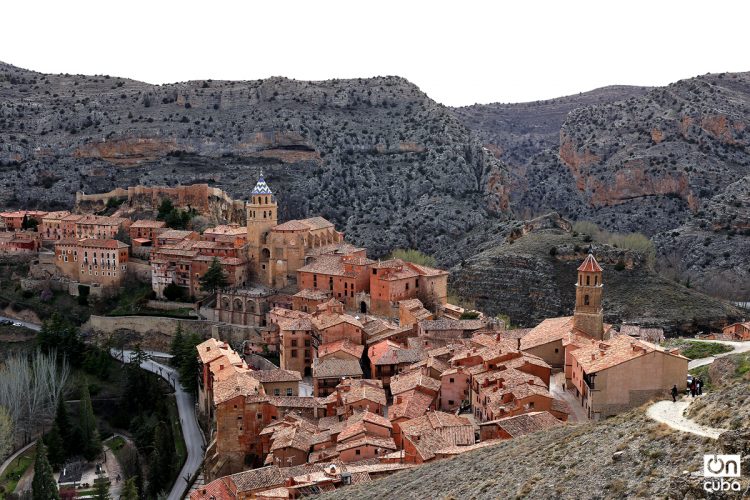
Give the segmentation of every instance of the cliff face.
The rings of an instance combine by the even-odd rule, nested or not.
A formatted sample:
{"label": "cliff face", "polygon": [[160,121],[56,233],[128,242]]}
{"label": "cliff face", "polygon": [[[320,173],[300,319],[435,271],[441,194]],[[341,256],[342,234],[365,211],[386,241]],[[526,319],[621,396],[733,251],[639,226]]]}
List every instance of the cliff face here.
{"label": "cliff face", "polygon": [[[541,116],[539,109],[549,108],[555,101],[523,105],[462,108],[456,112],[481,140],[494,140],[493,150],[503,159],[516,150],[515,156],[507,161],[512,182],[512,207],[517,214],[529,217],[553,209],[574,220],[591,220],[610,230],[622,232],[640,231],[652,237],[662,257],[685,254],[690,258],[685,268],[678,273],[684,283],[689,277],[692,283],[707,290],[716,288],[711,282],[718,273],[736,293],[732,296],[739,298],[750,293],[747,283],[750,273],[744,251],[748,246],[747,211],[750,206],[750,191],[744,188],[750,175],[750,137],[747,128],[750,118],[750,73],[704,75],[653,89],[627,88],[601,93],[604,89],[580,96],[576,102],[557,103],[555,119],[549,119],[543,133],[532,130],[510,130],[503,123],[511,109],[523,109],[530,122]],[[721,258],[727,251],[731,254],[724,263]],[[709,250],[701,246],[707,237]],[[551,130],[555,126],[558,134],[554,139]],[[534,147],[516,147],[530,142]]]}
{"label": "cliff face", "polygon": [[237,199],[247,199],[261,169],[280,200],[280,217],[289,218],[320,214],[332,220],[354,243],[367,246],[376,257],[395,247],[414,247],[433,254],[474,227],[485,227],[510,215],[506,168],[479,143],[448,109],[434,102],[412,84],[399,77],[307,82],[278,78],[244,82],[202,81],[156,86],[116,77],[40,74],[0,63],[0,175],[5,187],[0,193],[0,206],[70,207],[75,191],[106,192],[116,187],[205,183],[222,189]]}
{"label": "cliff face", "polygon": [[[576,270],[587,253],[590,243],[572,231],[569,222],[554,213],[528,222],[508,224],[504,234],[453,269],[451,285],[462,296],[474,302],[478,308],[490,314],[508,314],[514,325],[533,326],[545,318],[572,314],[575,301]],[[743,313],[730,305],[660,276],[649,268],[642,253],[594,243],[594,251],[604,270],[603,280],[605,288],[603,302],[605,321],[615,324],[627,322],[664,327],[668,333],[695,333],[720,328],[727,318],[741,318]]]}

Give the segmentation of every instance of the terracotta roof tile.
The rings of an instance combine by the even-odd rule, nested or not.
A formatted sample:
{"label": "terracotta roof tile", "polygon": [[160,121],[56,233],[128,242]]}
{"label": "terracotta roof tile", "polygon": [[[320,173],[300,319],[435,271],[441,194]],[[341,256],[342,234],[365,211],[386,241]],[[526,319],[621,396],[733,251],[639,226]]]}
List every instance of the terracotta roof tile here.
{"label": "terracotta roof tile", "polygon": [[314,378],[327,378],[350,377],[361,377],[363,374],[359,360],[334,358],[329,356],[323,359],[317,358],[313,359],[313,364],[312,369]]}
{"label": "terracotta roof tile", "polygon": [[577,270],[583,272],[602,272],[602,268],[600,267],[593,254],[594,253],[589,253],[586,257],[582,264],[579,266]]}
{"label": "terracotta roof tile", "polygon": [[392,377],[390,381],[390,390],[393,395],[396,395],[411,390],[420,388],[435,392],[439,391],[441,385],[440,381],[432,378],[422,372],[418,369],[410,372],[403,372]]}
{"label": "terracotta roof tile", "polygon": [[506,417],[492,421],[480,423],[480,427],[485,426],[496,426],[502,429],[512,437],[516,437],[561,425],[563,423],[548,412],[544,411],[542,412],[535,412],[527,413],[515,416]]}

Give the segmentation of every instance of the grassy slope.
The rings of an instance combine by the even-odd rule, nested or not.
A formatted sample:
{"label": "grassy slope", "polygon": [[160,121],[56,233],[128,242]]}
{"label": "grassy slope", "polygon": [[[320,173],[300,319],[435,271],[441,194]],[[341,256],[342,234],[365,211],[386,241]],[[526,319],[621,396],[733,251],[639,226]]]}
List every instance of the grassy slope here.
{"label": "grassy slope", "polygon": [[28,468],[33,465],[35,458],[35,446],[32,447],[15,460],[6,470],[1,479],[0,477],[0,500],[6,499],[8,493],[13,492],[19,480]]}
{"label": "grassy slope", "polygon": [[689,416],[701,423],[715,427],[733,429],[746,428],[750,427],[750,353],[744,353],[720,358],[710,365],[691,371],[706,381],[709,391],[701,398],[692,404],[688,411]]}
{"label": "grassy slope", "polygon": [[[572,425],[511,440],[452,459],[435,462],[370,483],[340,490],[323,498],[330,499],[361,498],[511,498],[518,497],[541,498],[587,498],[618,497],[624,495],[647,497],[661,496],[669,493],[671,478],[685,470],[696,471],[702,468],[702,454],[715,451],[715,443],[697,436],[680,433],[650,420],[639,409],[602,422]],[[617,451],[625,452],[619,460],[612,458]]]}
{"label": "grassy slope", "polygon": [[682,355],[690,359],[696,359],[708,357],[732,351],[732,347],[727,345],[714,343],[698,342],[682,339],[671,339],[664,344],[665,347],[672,348],[679,348]]}

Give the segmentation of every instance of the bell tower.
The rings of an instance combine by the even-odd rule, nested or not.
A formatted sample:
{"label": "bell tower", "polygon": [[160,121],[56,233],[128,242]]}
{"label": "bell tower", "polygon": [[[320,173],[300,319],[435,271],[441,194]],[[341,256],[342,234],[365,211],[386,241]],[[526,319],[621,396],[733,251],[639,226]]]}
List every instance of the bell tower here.
{"label": "bell tower", "polygon": [[604,336],[602,300],[603,285],[602,280],[602,270],[595,258],[590,248],[589,253],[583,262],[578,268],[578,279],[576,283],[576,301],[574,315],[574,328],[583,333],[595,339],[605,340]]}
{"label": "bell tower", "polygon": [[264,179],[262,172],[251,194],[251,201],[246,205],[247,225],[248,253],[254,264],[257,276],[261,281],[266,282],[270,252],[266,246],[266,239],[270,230],[277,225],[277,203],[275,197]]}

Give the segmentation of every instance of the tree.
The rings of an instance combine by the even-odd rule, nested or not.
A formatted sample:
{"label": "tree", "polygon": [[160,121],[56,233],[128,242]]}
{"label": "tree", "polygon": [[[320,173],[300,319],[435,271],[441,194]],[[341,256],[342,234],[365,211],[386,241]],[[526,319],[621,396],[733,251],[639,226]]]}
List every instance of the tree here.
{"label": "tree", "polygon": [[180,362],[183,351],[184,343],[184,339],[182,326],[179,322],[175,331],[175,333],[171,343],[170,349],[170,353],[174,358],[176,362]]}
{"label": "tree", "polygon": [[61,434],[56,424],[54,424],[51,430],[46,434],[44,438],[48,451],[48,459],[54,470],[59,470],[66,458],[65,445],[62,439]]}
{"label": "tree", "polygon": [[38,226],[39,222],[35,219],[33,218],[29,218],[28,215],[24,215],[21,226],[21,229],[26,230],[36,230]]}
{"label": "tree", "polygon": [[205,274],[200,279],[201,289],[205,291],[214,292],[218,289],[226,287],[229,284],[226,276],[217,257],[214,257],[211,264]]}
{"label": "tree", "polygon": [[157,218],[159,220],[165,220],[167,216],[173,212],[175,207],[169,198],[163,198],[158,209],[158,213]]}
{"label": "tree", "polygon": [[171,301],[178,301],[184,299],[186,294],[183,288],[173,282],[167,285],[163,290],[163,294],[165,298]]}
{"label": "tree", "polygon": [[135,478],[130,478],[125,481],[124,486],[121,492],[120,499],[123,500],[139,500],[138,491],[136,485]]}
{"label": "tree", "polygon": [[6,359],[0,369],[0,405],[6,409],[11,419],[14,432],[23,436],[26,443],[42,422],[53,416],[70,371],[70,367],[64,357],[61,362],[57,362],[57,356],[54,350],[47,354],[37,350],[30,356],[23,354],[15,354]]}
{"label": "tree", "polygon": [[32,496],[33,500],[59,500],[60,498],[51,466],[48,460],[46,448],[41,438],[37,443],[35,464],[34,467],[34,475],[32,483]]}
{"label": "tree", "polygon": [[109,487],[107,482],[103,480],[95,482],[94,500],[108,500],[111,498],[109,494]]}
{"label": "tree", "polygon": [[13,423],[7,410],[0,405],[0,462],[9,454],[12,449],[14,440]]}
{"label": "tree", "polygon": [[82,451],[83,456],[88,460],[94,460],[101,452],[102,446],[97,427],[87,383],[83,383],[81,387],[79,423],[79,429]]}
{"label": "tree", "polygon": [[197,380],[197,376],[199,369],[199,362],[198,360],[196,346],[201,343],[201,337],[193,332],[184,339],[178,369],[180,377],[180,383],[186,391],[196,394],[198,389]]}
{"label": "tree", "polygon": [[408,262],[429,267],[433,267],[436,266],[436,259],[431,256],[414,249],[395,249],[388,258],[393,259],[399,259]]}
{"label": "tree", "polygon": [[131,238],[127,230],[122,226],[120,226],[116,235],[115,239],[119,240],[120,241],[129,245],[131,244]]}
{"label": "tree", "polygon": [[67,410],[62,397],[58,402],[54,424],[58,431],[64,445],[64,449],[66,457],[72,454],[73,448],[75,446],[72,439],[74,433]]}

